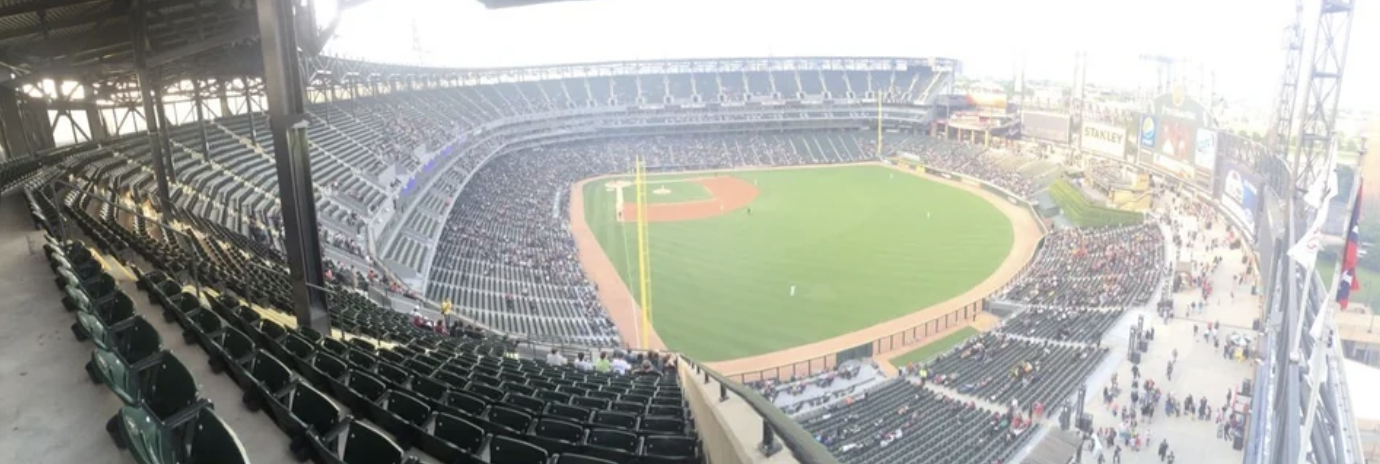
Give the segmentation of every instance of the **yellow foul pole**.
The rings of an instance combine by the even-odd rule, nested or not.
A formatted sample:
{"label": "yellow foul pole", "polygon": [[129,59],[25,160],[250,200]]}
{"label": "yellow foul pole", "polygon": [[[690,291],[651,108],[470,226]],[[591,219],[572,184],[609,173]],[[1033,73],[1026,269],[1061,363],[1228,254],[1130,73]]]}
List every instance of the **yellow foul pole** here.
{"label": "yellow foul pole", "polygon": [[646,190],[646,177],[644,161],[639,157],[635,164],[635,183],[636,197],[638,249],[641,326],[640,330],[641,344],[642,349],[650,349],[651,311],[651,290],[648,233],[648,224],[646,210],[647,197]]}

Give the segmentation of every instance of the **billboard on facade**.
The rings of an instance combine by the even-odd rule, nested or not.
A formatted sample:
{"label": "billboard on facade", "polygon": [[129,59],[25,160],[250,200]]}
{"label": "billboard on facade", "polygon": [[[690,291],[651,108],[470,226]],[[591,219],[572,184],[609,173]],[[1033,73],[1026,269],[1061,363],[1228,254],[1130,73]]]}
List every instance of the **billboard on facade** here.
{"label": "billboard on facade", "polygon": [[1059,143],[1068,143],[1070,139],[1071,119],[1069,114],[1032,111],[1022,111],[1022,135]]}
{"label": "billboard on facade", "polygon": [[1149,149],[1154,148],[1158,129],[1158,123],[1154,115],[1142,115],[1140,126],[1138,140],[1141,147]]}
{"label": "billboard on facade", "polygon": [[1223,160],[1220,164],[1220,172],[1217,192],[1220,203],[1227,212],[1237,217],[1252,231],[1256,230],[1256,214],[1260,210],[1262,178],[1257,174],[1244,165],[1228,160]]}
{"label": "billboard on facade", "polygon": [[1119,158],[1125,156],[1126,148],[1127,131],[1124,127],[1108,124],[1085,121],[1082,125],[1080,133],[1080,146],[1083,150]]}
{"label": "billboard on facade", "polygon": [[1197,132],[1197,136],[1194,154],[1194,163],[1198,168],[1203,169],[1211,170],[1215,169],[1218,149],[1218,141],[1217,132],[1207,129],[1199,128]]}

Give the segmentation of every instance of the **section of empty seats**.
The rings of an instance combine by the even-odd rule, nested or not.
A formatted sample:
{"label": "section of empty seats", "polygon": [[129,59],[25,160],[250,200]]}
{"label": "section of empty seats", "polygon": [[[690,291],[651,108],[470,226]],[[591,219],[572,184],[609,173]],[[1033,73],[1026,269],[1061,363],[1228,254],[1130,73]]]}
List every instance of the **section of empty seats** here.
{"label": "section of empty seats", "polygon": [[803,420],[801,425],[841,461],[848,464],[914,463],[919,464],[985,464],[1003,461],[1030,438],[1031,424],[1017,413],[989,411],[969,402],[955,399],[923,389],[904,380],[893,380],[883,386],[853,397],[849,401],[828,408],[814,417]]}
{"label": "section of empty seats", "polygon": [[1047,405],[1057,404],[1070,396],[1106,355],[1108,349],[1090,345],[1070,345],[1047,341],[1018,339],[998,333],[989,333],[968,340],[962,345],[926,366],[928,381],[1000,404],[1032,405],[1038,402]]}

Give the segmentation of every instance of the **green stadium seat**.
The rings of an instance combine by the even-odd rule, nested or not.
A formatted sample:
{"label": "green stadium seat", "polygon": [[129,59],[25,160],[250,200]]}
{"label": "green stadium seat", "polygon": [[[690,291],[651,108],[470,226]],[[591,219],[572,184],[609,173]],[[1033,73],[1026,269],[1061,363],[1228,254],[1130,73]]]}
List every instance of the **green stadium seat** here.
{"label": "green stadium seat", "polygon": [[650,433],[668,435],[687,435],[687,424],[682,420],[672,418],[647,416],[641,419],[638,431],[644,433]]}
{"label": "green stadium seat", "polygon": [[642,457],[638,463],[655,464],[697,464],[701,461],[700,448],[698,440],[683,436],[666,436],[652,435],[644,437],[643,444]]}
{"label": "green stadium seat", "polygon": [[[137,364],[126,364],[113,352],[97,349],[92,353],[96,374],[126,405],[142,408],[156,420],[167,423],[175,421],[179,417],[195,414],[198,409],[209,407],[211,403],[202,397],[199,388],[191,374],[178,358],[165,351],[148,357]],[[118,414],[107,423],[107,432],[120,443],[117,426],[120,418]]]}
{"label": "green stadium seat", "polygon": [[584,430],[580,425],[553,418],[544,418],[538,420],[532,427],[531,431],[525,436],[525,440],[544,449],[551,454],[557,454],[576,449],[584,440]]}
{"label": "green stadium seat", "polygon": [[387,386],[383,382],[367,372],[351,370],[344,377],[342,382],[333,386],[334,396],[357,415],[363,416],[367,419],[371,404],[379,400],[387,391]]}
{"label": "green stadium seat", "polygon": [[522,411],[499,405],[488,408],[487,419],[479,420],[479,424],[489,433],[518,437],[522,437],[531,426],[534,420],[532,415]]}
{"label": "green stadium seat", "polygon": [[[134,365],[162,351],[162,341],[156,329],[139,315],[124,320],[112,326],[106,326],[84,312],[78,317],[93,319],[89,321],[91,338],[97,349],[112,352],[124,365]],[[87,362],[85,368],[93,383],[100,383],[100,378],[93,359]]]}
{"label": "green stadium seat", "polygon": [[125,405],[119,413],[120,433],[122,442],[126,444],[134,461],[140,464],[249,464],[247,453],[233,431],[209,408],[199,409],[184,419],[171,423],[161,421],[144,409]]}
{"label": "green stadium seat", "polygon": [[319,436],[327,433],[339,424],[349,420],[349,416],[323,393],[307,384],[298,382],[292,385],[279,401],[270,402],[271,414],[277,424],[291,440],[290,450],[299,462],[311,458],[313,453],[310,441],[312,436]]}
{"label": "green stadium seat", "polygon": [[361,421],[352,419],[341,424],[324,434],[312,437],[311,441],[315,456],[324,464],[401,464],[413,461],[404,454],[404,450],[383,432]]}
{"label": "green stadium seat", "polygon": [[584,454],[622,464],[629,463],[636,459],[639,443],[638,435],[625,431],[608,429],[590,429],[580,452]]}
{"label": "green stadium seat", "polygon": [[392,434],[399,446],[405,449],[410,449],[425,431],[423,428],[432,415],[431,407],[421,400],[404,391],[398,390],[389,390],[376,401],[368,405],[369,410],[368,415],[380,427]]}
{"label": "green stadium seat", "polygon": [[499,435],[492,438],[490,446],[489,459],[490,464],[543,464],[548,461],[549,455],[546,451],[539,447],[521,440]]}
{"label": "green stadium seat", "polygon": [[482,399],[458,390],[451,390],[442,400],[444,404],[468,414],[477,417],[483,414],[488,407],[488,403]]}
{"label": "green stadium seat", "polygon": [[[74,335],[79,341],[93,338],[94,334],[106,332],[110,327],[135,316],[135,309],[131,300],[122,292],[117,291],[102,301],[86,303],[84,299],[78,304],[77,321],[70,327]],[[80,291],[75,294],[85,296]]]}
{"label": "green stadium seat", "polygon": [[[242,399],[245,406],[251,411],[258,411],[263,407],[279,401],[298,380],[295,373],[269,352],[260,349],[243,364],[248,376],[239,383],[244,392]],[[273,414],[274,409],[270,406],[269,415]]]}
{"label": "green stadium seat", "polygon": [[247,379],[248,375],[243,365],[255,355],[256,347],[252,340],[234,327],[226,327],[222,330],[209,335],[213,351],[210,355],[208,362],[213,373],[228,373],[237,384]]}
{"label": "green stadium seat", "polygon": [[443,412],[436,415],[431,432],[420,435],[418,446],[420,450],[444,463],[467,464],[478,464],[482,462],[478,457],[485,446],[486,434],[481,427],[460,417]]}
{"label": "green stadium seat", "polygon": [[639,417],[638,415],[604,410],[596,410],[592,424],[602,427],[606,427],[630,431],[637,430]]}
{"label": "green stadium seat", "polygon": [[616,462],[604,459],[577,454],[571,454],[570,453],[559,455],[552,464],[618,464]]}

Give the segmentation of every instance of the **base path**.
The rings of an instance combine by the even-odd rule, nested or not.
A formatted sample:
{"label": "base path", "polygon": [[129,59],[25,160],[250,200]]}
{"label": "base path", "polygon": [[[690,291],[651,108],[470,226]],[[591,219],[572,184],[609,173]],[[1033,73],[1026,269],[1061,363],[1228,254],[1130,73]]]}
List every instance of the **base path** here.
{"label": "base path", "polygon": [[[651,222],[667,222],[697,220],[722,215],[750,205],[760,192],[756,186],[740,178],[727,175],[723,176],[695,179],[685,181],[699,183],[713,198],[706,200],[666,203],[650,203],[646,206],[647,220]],[[621,202],[621,209],[618,217],[620,222],[632,222],[636,220],[637,206],[636,202]]]}

